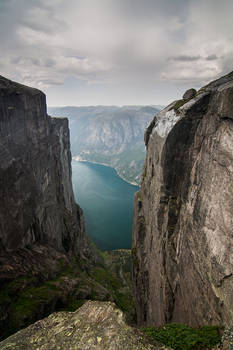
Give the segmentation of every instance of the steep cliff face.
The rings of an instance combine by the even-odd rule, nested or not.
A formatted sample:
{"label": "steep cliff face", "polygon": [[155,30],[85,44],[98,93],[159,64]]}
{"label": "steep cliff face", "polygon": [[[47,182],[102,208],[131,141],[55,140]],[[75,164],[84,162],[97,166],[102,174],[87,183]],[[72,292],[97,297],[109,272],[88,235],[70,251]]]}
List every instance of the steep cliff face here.
{"label": "steep cliff face", "polygon": [[[86,277],[84,270],[97,261],[102,261],[96,250],[89,243],[84,233],[84,222],[81,209],[75,204],[71,180],[71,159],[68,123],[67,119],[54,119],[47,116],[45,96],[42,92],[16,83],[0,77],[0,231],[0,339],[44,316],[68,304],[71,297],[77,293],[77,288]],[[71,276],[67,281],[67,273],[74,269]],[[88,294],[83,293],[84,300]],[[79,297],[74,296],[75,303]]]}
{"label": "steep cliff face", "polygon": [[154,324],[158,325],[168,322],[182,322],[194,326],[205,324],[232,324],[233,320],[233,204],[233,184],[232,180],[233,170],[233,73],[230,74],[202,88],[189,102],[184,94],[184,99],[173,103],[155,117],[148,128],[145,137],[147,152],[141,188],[135,198],[135,206],[133,235],[134,289],[138,320],[139,324]]}
{"label": "steep cliff face", "polygon": [[130,252],[118,252],[101,254],[85,235],[82,212],[74,200],[71,179],[71,159],[68,123],[67,119],[49,117],[46,112],[45,95],[40,91],[21,85],[0,77],[0,237],[0,336],[1,340],[55,311],[62,310],[74,311],[89,299],[113,301],[125,311],[130,320],[135,316],[131,290],[130,267]]}
{"label": "steep cliff face", "polygon": [[[0,229],[1,249],[12,250],[25,247],[36,242],[45,243],[59,250],[72,251],[77,250],[82,240],[83,230],[82,216],[79,208],[75,205],[71,181],[70,149],[68,123],[67,119],[52,119],[47,115],[45,96],[42,92],[18,84],[1,77],[0,82],[0,191],[1,204],[0,219]],[[72,231],[68,230],[66,223],[68,219],[73,221],[75,226]]]}

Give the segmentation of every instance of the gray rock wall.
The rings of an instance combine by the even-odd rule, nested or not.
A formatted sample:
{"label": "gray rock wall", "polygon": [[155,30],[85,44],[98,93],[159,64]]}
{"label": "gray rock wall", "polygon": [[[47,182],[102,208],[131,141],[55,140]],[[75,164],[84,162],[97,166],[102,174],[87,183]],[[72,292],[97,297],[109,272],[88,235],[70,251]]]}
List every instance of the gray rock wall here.
{"label": "gray rock wall", "polygon": [[139,324],[160,325],[169,322],[180,322],[195,326],[206,324],[232,324],[233,318],[233,181],[233,72],[201,89],[194,98],[177,109],[177,101],[170,105],[153,120],[146,133],[147,155],[144,168],[141,188],[135,197],[133,240],[133,261],[134,293]]}
{"label": "gray rock wall", "polygon": [[[68,123],[67,119],[54,119],[47,116],[45,95],[38,90],[29,88],[0,77],[0,201],[1,205],[0,216],[0,249],[7,251],[25,247],[34,243],[47,244],[58,250],[70,252],[79,250],[83,239],[83,222],[81,210],[75,204],[71,181],[71,158]],[[68,221],[73,223],[72,229],[68,228]]]}

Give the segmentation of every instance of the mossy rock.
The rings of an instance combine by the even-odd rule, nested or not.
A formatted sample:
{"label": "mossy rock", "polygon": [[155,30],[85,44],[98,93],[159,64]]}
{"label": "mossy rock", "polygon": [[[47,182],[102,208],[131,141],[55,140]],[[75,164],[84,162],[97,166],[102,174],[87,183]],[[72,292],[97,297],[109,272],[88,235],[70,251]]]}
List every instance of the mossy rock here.
{"label": "mossy rock", "polygon": [[[131,284],[130,251],[121,251],[113,253],[110,252],[103,255],[98,266],[90,268],[84,259],[78,261],[74,258],[69,260],[64,258],[57,259],[57,270],[52,278],[47,279],[46,276],[33,276],[29,274],[8,282],[1,288],[0,295],[0,339],[3,339],[17,331],[42,318],[47,316],[54,311],[74,311],[81,306],[88,300],[115,301],[120,308],[127,313],[128,319],[132,320],[135,316],[135,312],[131,289]],[[108,263],[108,267],[103,259],[106,254],[108,255]],[[121,278],[123,273],[125,284]],[[48,268],[48,277],[49,275],[49,266]]]}
{"label": "mossy rock", "polygon": [[182,99],[180,99],[180,101],[179,99],[171,109],[173,109],[177,112],[179,108],[183,106],[187,101]]}
{"label": "mossy rock", "polygon": [[192,328],[186,325],[173,323],[175,324],[169,324],[159,327],[143,327],[142,330],[150,337],[170,347],[175,350],[204,350],[213,348],[216,344],[220,343],[221,338],[219,328],[218,326],[205,326],[198,328]]}

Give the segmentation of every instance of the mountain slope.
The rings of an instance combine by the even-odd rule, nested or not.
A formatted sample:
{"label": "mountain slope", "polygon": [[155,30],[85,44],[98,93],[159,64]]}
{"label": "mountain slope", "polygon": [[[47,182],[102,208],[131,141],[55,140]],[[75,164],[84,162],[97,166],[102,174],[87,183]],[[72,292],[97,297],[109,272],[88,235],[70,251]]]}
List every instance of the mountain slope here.
{"label": "mountain slope", "polygon": [[71,134],[71,148],[73,157],[80,160],[87,160],[92,162],[103,163],[111,166],[115,168],[121,177],[131,182],[140,183],[140,175],[145,156],[145,149],[143,141],[143,136],[146,126],[158,111],[158,107],[148,106],[131,106],[117,107],[97,106],[95,107],[51,107],[48,109],[50,114],[56,116],[64,116],[69,118]]}

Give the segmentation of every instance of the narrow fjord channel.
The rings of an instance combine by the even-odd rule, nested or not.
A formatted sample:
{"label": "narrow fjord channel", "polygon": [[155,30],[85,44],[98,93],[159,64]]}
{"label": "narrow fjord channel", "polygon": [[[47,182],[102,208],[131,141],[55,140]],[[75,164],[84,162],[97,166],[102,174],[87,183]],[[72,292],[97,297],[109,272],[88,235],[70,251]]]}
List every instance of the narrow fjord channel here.
{"label": "narrow fjord channel", "polygon": [[103,250],[111,250],[123,248],[130,249],[131,245],[133,206],[133,196],[139,187],[130,184],[121,179],[113,168],[93,163],[72,161],[72,179],[75,198],[82,208],[84,212],[86,227],[87,232],[99,248]]}

